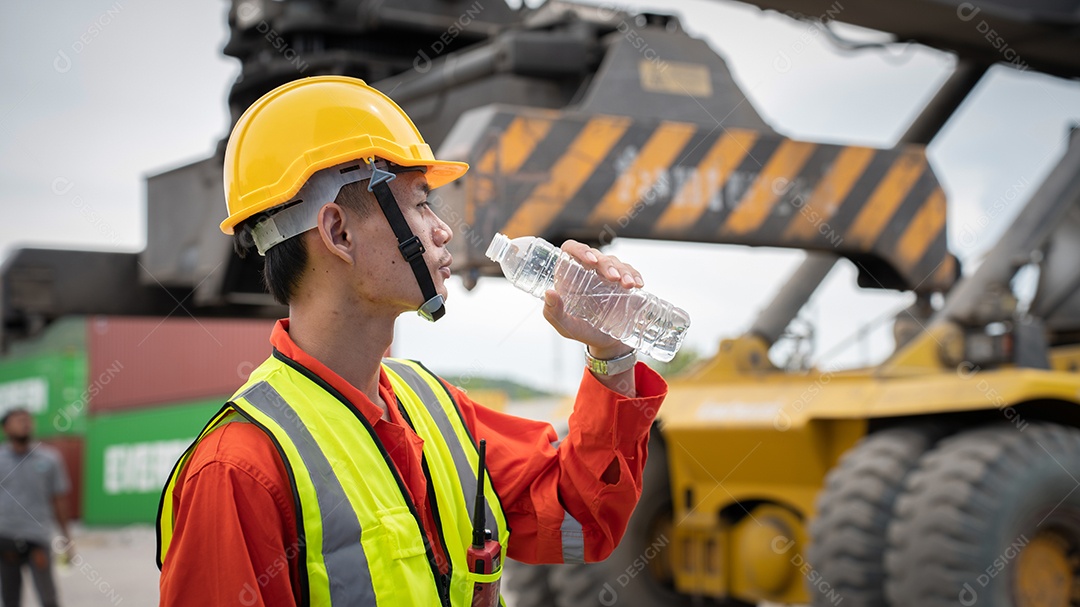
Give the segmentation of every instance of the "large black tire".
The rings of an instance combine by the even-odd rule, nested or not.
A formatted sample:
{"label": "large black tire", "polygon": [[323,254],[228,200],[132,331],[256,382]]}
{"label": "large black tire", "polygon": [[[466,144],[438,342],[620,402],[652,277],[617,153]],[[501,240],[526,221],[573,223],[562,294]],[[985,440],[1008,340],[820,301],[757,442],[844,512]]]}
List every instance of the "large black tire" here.
{"label": "large black tire", "polygon": [[531,565],[508,559],[505,563],[502,585],[502,590],[510,605],[514,607],[550,607],[555,604],[555,596],[550,583],[550,573],[554,566],[550,565]]}
{"label": "large black tire", "polygon": [[667,456],[663,442],[655,426],[650,437],[648,457],[643,474],[642,494],[620,543],[604,562],[581,565],[555,566],[551,578],[556,595],[558,607],[593,607],[617,605],[621,607],[667,607],[723,605],[733,607],[744,605],[736,602],[718,603],[678,593],[668,580],[658,579],[652,568],[666,558],[672,542],[670,526],[672,509]]}
{"label": "large black tire", "polygon": [[886,607],[884,557],[887,545],[886,532],[893,515],[893,508],[908,476],[916,466],[919,459],[945,432],[945,426],[923,424],[886,429],[866,436],[843,456],[837,466],[827,474],[825,486],[818,496],[816,506],[817,513],[810,525],[811,542],[807,552],[807,560],[820,575],[821,583],[808,587],[814,607],[833,606],[837,596],[842,597],[845,607]]}
{"label": "large black tire", "polygon": [[[918,468],[909,477],[888,533],[889,545],[885,559],[887,575],[886,590],[890,602],[897,607],[916,605],[923,607],[965,606],[1076,605],[1080,544],[1080,430],[1044,422],[1032,422],[1021,429],[1009,424],[996,424],[961,433],[944,440],[921,459]],[[1051,536],[1050,545],[1059,546],[1056,574],[1036,559],[1034,569],[1028,565],[1039,551],[1027,552],[1027,546],[1042,545]],[[1027,587],[1027,600],[1019,599],[1020,588]],[[1035,576],[1017,576],[1021,569]]]}

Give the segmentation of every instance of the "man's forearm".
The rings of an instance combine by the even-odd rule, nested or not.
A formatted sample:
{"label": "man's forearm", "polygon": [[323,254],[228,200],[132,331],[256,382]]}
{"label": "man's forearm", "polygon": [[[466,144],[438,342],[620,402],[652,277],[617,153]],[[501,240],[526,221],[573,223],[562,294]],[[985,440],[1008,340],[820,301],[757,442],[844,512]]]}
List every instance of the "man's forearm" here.
{"label": "man's forearm", "polygon": [[53,501],[54,513],[62,535],[66,538],[70,539],[70,535],[68,527],[69,516],[68,509],[68,494],[61,496],[54,496]]}

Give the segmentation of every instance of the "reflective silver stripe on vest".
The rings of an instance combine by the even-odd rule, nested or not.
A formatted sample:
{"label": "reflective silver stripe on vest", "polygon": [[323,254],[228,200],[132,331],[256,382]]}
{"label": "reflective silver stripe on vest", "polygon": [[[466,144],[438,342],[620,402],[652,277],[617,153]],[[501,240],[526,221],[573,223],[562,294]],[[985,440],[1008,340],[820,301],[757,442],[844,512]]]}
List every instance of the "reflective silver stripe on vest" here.
{"label": "reflective silver stripe on vest", "polygon": [[[424,404],[439,429],[450,452],[464,492],[465,503],[471,506],[475,503],[477,484],[476,471],[472,468],[452,425],[438,399],[427,382],[411,366],[395,361],[383,361],[406,382]],[[500,538],[498,523],[485,496],[486,522],[494,538]]]}
{"label": "reflective silver stripe on vest", "polygon": [[314,485],[322,521],[322,551],[329,581],[330,596],[334,605],[376,605],[376,600],[366,556],[360,540],[362,530],[360,524],[330,463],[307,428],[296,413],[279,394],[267,382],[259,382],[240,395],[284,430],[300,455]]}
{"label": "reflective silver stripe on vest", "polygon": [[564,512],[564,519],[560,528],[562,540],[562,554],[564,563],[569,564],[579,564],[584,563],[584,541],[582,525],[568,512]]}

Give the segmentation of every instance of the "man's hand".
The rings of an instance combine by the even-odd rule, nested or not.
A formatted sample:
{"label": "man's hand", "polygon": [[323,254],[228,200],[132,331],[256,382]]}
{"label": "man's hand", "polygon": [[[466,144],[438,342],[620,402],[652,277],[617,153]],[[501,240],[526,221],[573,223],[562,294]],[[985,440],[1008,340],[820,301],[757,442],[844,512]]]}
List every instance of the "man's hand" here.
{"label": "man's hand", "polygon": [[[593,357],[600,359],[612,359],[631,352],[632,348],[605,334],[584,320],[568,315],[565,310],[564,303],[559,293],[552,289],[544,294],[544,317],[562,336],[585,344]],[[643,287],[644,283],[640,273],[628,264],[577,241],[568,240],[561,247],[562,251],[568,254],[586,269],[593,270],[604,280],[617,284],[626,289]],[[633,369],[615,376],[598,376],[601,382],[616,391],[629,396],[635,395]]]}
{"label": "man's hand", "polygon": [[73,551],[74,547],[74,542],[66,532],[63,532],[54,538],[52,543],[53,551],[58,554]]}
{"label": "man's hand", "polygon": [[[587,322],[567,314],[561,296],[553,289],[546,292],[544,298],[544,317],[562,336],[588,345],[593,356],[602,359],[610,359],[630,352],[631,348],[602,332]],[[643,286],[644,282],[639,273],[631,266],[584,244],[573,240],[568,240],[561,247],[562,251],[568,254],[586,269],[593,270],[604,280],[617,284],[626,289]]]}
{"label": "man's hand", "polygon": [[72,557],[75,553],[75,546],[73,541],[65,530],[62,534],[54,538],[52,543],[52,547],[57,556],[57,562],[61,565],[70,563]]}

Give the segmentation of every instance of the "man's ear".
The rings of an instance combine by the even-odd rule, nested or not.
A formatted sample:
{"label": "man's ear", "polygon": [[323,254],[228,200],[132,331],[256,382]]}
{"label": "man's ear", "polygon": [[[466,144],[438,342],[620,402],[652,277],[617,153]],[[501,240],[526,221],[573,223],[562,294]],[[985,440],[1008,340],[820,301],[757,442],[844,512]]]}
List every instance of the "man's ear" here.
{"label": "man's ear", "polygon": [[336,203],[328,203],[321,208],[318,214],[316,230],[323,245],[329,252],[351,265],[355,263],[355,235],[350,230],[345,209]]}

